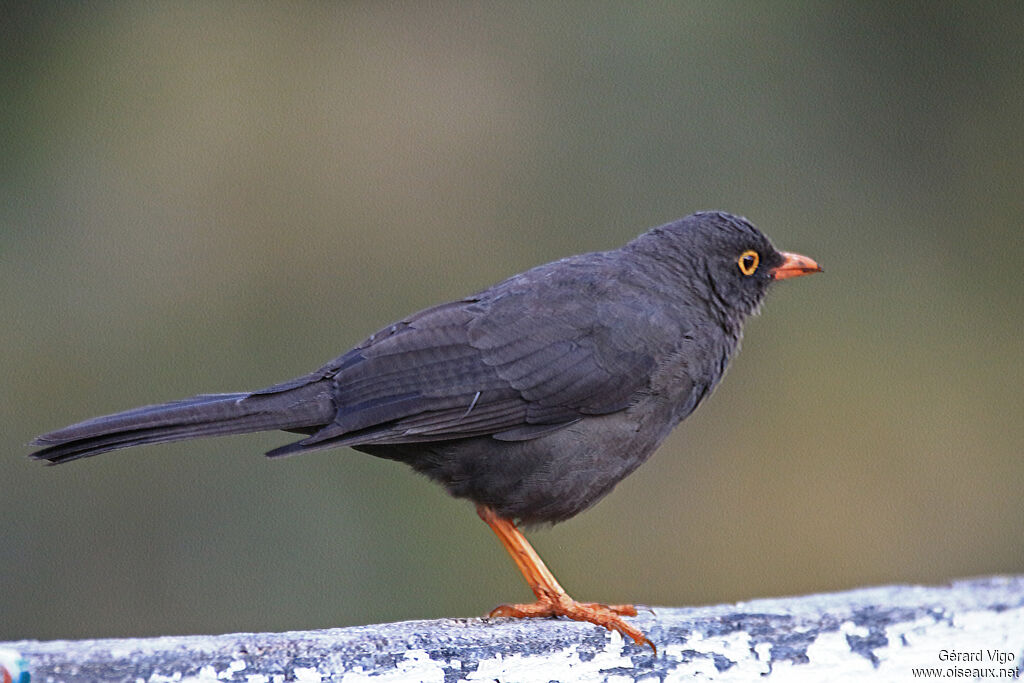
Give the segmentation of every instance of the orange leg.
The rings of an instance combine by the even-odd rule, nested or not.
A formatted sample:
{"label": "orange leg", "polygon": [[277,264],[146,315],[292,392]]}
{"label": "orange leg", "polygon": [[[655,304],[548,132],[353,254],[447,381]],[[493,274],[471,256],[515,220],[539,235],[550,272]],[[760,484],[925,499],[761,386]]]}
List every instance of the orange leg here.
{"label": "orange leg", "polygon": [[656,647],[640,630],[626,623],[621,617],[637,615],[636,607],[629,605],[606,605],[598,603],[581,603],[571,598],[559,584],[539,556],[513,522],[500,517],[488,506],[478,505],[477,511],[482,520],[490,526],[514,561],[537,598],[537,602],[530,604],[504,604],[492,610],[489,617],[535,617],[564,616],[577,621],[586,621],[620,633],[631,638],[639,645],[648,645],[657,653]]}

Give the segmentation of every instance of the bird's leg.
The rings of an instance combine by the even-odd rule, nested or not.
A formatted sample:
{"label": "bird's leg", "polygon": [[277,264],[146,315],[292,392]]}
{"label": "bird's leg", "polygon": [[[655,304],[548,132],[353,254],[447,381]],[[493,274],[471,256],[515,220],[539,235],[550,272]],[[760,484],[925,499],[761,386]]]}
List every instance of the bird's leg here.
{"label": "bird's leg", "polygon": [[648,645],[656,652],[654,644],[638,629],[626,623],[621,617],[637,615],[636,607],[629,605],[606,605],[598,603],[580,603],[570,597],[560,585],[524,536],[512,521],[498,516],[491,508],[478,504],[477,511],[482,520],[490,526],[514,561],[537,598],[537,602],[530,604],[504,604],[492,610],[489,617],[536,617],[563,616],[575,620],[589,622],[620,633],[629,637],[639,645]]}

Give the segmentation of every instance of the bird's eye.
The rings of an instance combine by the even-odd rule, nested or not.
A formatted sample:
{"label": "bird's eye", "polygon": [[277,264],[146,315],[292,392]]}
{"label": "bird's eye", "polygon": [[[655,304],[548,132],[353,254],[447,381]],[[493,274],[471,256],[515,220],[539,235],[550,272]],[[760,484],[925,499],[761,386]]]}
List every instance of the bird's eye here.
{"label": "bird's eye", "polygon": [[759,254],[753,250],[747,250],[741,254],[737,262],[742,273],[747,276],[752,275],[757,269],[759,262]]}

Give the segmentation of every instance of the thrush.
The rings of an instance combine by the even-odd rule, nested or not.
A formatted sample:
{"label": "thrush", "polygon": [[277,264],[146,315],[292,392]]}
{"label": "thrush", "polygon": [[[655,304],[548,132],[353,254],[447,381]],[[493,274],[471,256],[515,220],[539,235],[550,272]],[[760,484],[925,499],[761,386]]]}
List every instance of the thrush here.
{"label": "thrush", "polygon": [[738,348],[745,319],[758,311],[770,286],[779,280],[821,271],[816,262],[802,255],[779,251],[747,219],[722,212],[700,212],[650,230],[617,249],[568,257],[525,271],[468,297],[428,308],[386,327],[312,373],[258,391],[201,395],[87,420],[35,438],[32,457],[58,464],[130,446],[267,430],[284,430],[304,437],[267,453],[271,458],[342,446],[406,464],[444,486],[451,495],[470,500],[512,557],[538,600],[534,603],[502,605],[491,616],[529,617],[560,616],[590,622],[654,647],[643,633],[623,618],[637,614],[634,606],[578,602],[569,597],[524,537],[519,526],[561,522],[589,508],[650,457],[667,435],[712,392]]}

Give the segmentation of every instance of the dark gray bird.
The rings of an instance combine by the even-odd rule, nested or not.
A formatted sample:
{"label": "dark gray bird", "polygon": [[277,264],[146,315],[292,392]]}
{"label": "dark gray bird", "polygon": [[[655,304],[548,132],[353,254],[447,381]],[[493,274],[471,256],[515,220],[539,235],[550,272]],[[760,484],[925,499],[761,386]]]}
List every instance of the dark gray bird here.
{"label": "dark gray bird", "polygon": [[579,603],[569,598],[515,526],[566,520],[594,504],[651,455],[661,442],[716,386],[738,346],[745,318],[757,312],[772,282],[822,270],[811,258],[776,250],[765,236],[744,218],[721,212],[703,212],[651,229],[617,250],[573,256],[528,270],[471,296],[423,310],[385,328],[311,374],[255,392],[203,395],[92,419],[37,437],[34,458],[62,463],[121,448],[210,436],[272,430],[301,433],[305,438],[268,452],[272,458],[342,445],[407,464],[445,486],[452,495],[471,500],[511,554],[539,600],[536,604],[500,606],[492,616],[563,616],[592,622],[650,645],[641,632],[620,617],[636,615],[633,606]]}

